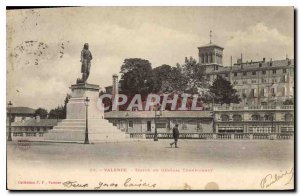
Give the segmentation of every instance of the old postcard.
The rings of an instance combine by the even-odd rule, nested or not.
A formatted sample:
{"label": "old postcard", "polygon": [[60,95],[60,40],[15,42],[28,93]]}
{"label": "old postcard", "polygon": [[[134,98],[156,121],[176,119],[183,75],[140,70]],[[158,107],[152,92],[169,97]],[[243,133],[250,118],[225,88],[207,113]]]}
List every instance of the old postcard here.
{"label": "old postcard", "polygon": [[7,51],[7,127],[7,189],[12,190],[241,190],[294,190],[294,105],[295,71],[294,50],[294,7],[288,7],[71,7],[58,8],[6,9]]}

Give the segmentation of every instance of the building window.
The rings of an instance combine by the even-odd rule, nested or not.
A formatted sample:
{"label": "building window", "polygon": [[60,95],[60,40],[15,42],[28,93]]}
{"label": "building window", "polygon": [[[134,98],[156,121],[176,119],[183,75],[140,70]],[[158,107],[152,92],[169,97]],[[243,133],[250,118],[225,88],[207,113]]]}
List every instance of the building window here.
{"label": "building window", "polygon": [[157,128],[167,128],[166,123],[167,122],[157,122],[156,124]]}
{"label": "building window", "polygon": [[36,135],[36,133],[26,133],[26,136],[29,137],[35,137]]}
{"label": "building window", "polygon": [[271,96],[275,97],[276,96],[275,92],[275,88],[271,88]]}
{"label": "building window", "polygon": [[221,121],[225,121],[225,122],[229,121],[229,116],[227,115],[221,115]]}
{"label": "building window", "polygon": [[13,136],[16,136],[23,137],[23,133],[21,132],[13,132]]}
{"label": "building window", "polygon": [[251,89],[250,97],[251,95],[251,97],[255,97],[255,89]]}
{"label": "building window", "polygon": [[234,115],[233,116],[233,121],[242,121],[242,119],[241,115],[236,115],[238,114]]}
{"label": "building window", "polygon": [[182,129],[185,130],[187,129],[187,125],[185,121],[183,121],[182,124]]}
{"label": "building window", "polygon": [[129,121],[128,124],[130,125],[128,125],[131,129],[133,126],[133,121]]}
{"label": "building window", "polygon": [[236,71],[234,74],[234,76],[237,76],[238,75]]}
{"label": "building window", "polygon": [[270,62],[270,66],[272,66],[272,62]]}
{"label": "building window", "polygon": [[256,83],[256,80],[251,80],[251,83]]}
{"label": "building window", "polygon": [[276,74],[276,70],[273,70],[272,73],[275,74]]}
{"label": "building window", "polygon": [[267,121],[272,121],[273,119],[273,115],[271,114],[268,115],[267,113],[264,117],[264,120]]}
{"label": "building window", "polygon": [[238,81],[234,81],[234,83],[232,84],[237,85],[238,83]]}
{"label": "building window", "polygon": [[283,69],[283,73],[286,73],[286,69]]}
{"label": "building window", "polygon": [[267,97],[268,93],[268,89],[266,88],[265,87],[262,91],[262,97]]}
{"label": "building window", "polygon": [[293,115],[289,113],[285,114],[285,121],[293,121],[294,119],[293,120]]}
{"label": "building window", "polygon": [[247,80],[245,80],[244,79],[243,84],[247,84]]}
{"label": "building window", "polygon": [[261,74],[266,75],[266,71],[265,70],[261,72],[263,73]]}
{"label": "building window", "polygon": [[253,70],[252,75],[256,75],[256,72],[254,71]]}
{"label": "building window", "polygon": [[246,76],[247,74],[247,72],[243,72],[243,76]]}
{"label": "building window", "polygon": [[260,119],[260,115],[256,114],[253,114],[251,117],[252,121],[259,121]]}
{"label": "building window", "polygon": [[272,79],[272,83],[275,84],[273,83],[277,83],[277,79]]}
{"label": "building window", "polygon": [[262,67],[262,63],[259,63],[259,67]]}

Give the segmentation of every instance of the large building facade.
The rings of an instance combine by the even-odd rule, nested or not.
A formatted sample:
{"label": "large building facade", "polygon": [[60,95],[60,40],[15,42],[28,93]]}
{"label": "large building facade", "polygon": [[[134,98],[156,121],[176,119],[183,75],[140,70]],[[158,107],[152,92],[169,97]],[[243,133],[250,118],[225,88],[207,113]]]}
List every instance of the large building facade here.
{"label": "large building facade", "polygon": [[290,105],[261,105],[259,106],[220,106],[214,107],[214,123],[215,133],[220,133],[247,134],[243,136],[246,136],[252,134],[253,136],[270,138],[277,139],[275,138],[281,139],[280,136],[284,139],[289,139],[293,137],[294,133],[294,107]]}
{"label": "large building facade", "polygon": [[[171,132],[172,127],[177,123],[181,132],[181,137],[188,138],[209,139],[289,139],[293,138],[294,132],[294,105],[283,105],[284,101],[289,100],[294,98],[294,59],[272,60],[266,61],[265,57],[260,61],[243,61],[242,55],[237,62],[228,66],[223,66],[223,52],[224,48],[210,42],[209,44],[198,47],[199,65],[205,67],[205,76],[211,85],[218,75],[229,80],[241,98],[241,103],[219,106],[217,105],[210,107],[210,111],[163,111],[164,115],[155,120],[154,111],[125,111],[107,112],[104,117],[123,131],[131,135],[131,137],[136,136],[149,138],[153,137],[155,126],[158,132],[162,137],[172,137]],[[116,90],[116,78],[113,85]]]}
{"label": "large building facade", "polygon": [[294,97],[294,59],[272,60],[271,58],[268,62],[264,57],[261,61],[248,61],[244,62],[242,57],[235,63],[228,66],[223,65],[223,48],[217,45],[211,43],[204,46],[198,47],[199,53],[199,65],[205,67],[206,77],[211,85],[218,75],[230,81],[240,96],[243,105],[263,105],[281,102]]}

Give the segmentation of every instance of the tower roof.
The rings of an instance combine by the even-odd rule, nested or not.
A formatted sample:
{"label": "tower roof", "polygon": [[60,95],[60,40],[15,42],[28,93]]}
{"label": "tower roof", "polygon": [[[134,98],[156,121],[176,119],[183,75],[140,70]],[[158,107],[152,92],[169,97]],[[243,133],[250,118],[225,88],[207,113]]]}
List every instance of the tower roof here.
{"label": "tower roof", "polygon": [[223,50],[224,48],[220,46],[213,43],[211,43],[198,47],[198,49],[203,48],[207,48],[214,47],[219,48]]}

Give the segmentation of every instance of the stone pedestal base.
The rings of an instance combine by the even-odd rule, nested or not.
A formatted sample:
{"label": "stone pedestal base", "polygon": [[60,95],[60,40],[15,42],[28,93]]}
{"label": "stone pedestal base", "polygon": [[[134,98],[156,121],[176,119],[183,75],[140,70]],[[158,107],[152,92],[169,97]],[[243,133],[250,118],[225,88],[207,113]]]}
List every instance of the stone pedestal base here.
{"label": "stone pedestal base", "polygon": [[99,87],[98,85],[88,84],[75,84],[77,85],[73,85],[69,88],[72,90],[71,97],[67,105],[67,114],[66,118],[69,119],[85,119],[86,114],[85,112],[86,108],[85,101],[86,97],[88,97],[90,101],[88,103],[88,118],[103,118],[103,112],[99,111],[97,107],[97,103],[99,96]]}
{"label": "stone pedestal base", "polygon": [[130,138],[126,138],[126,134],[110,123],[104,119],[104,113],[98,109],[97,104],[98,99],[99,95],[99,86],[91,84],[77,84],[71,86],[70,89],[72,90],[71,97],[67,105],[67,118],[65,119],[47,133],[46,133],[44,137],[44,141],[59,142],[72,142],[83,143],[85,138],[86,118],[86,109],[85,100],[87,96],[90,100],[88,104],[88,131],[89,139],[91,143],[102,142],[113,142],[126,141]]}

